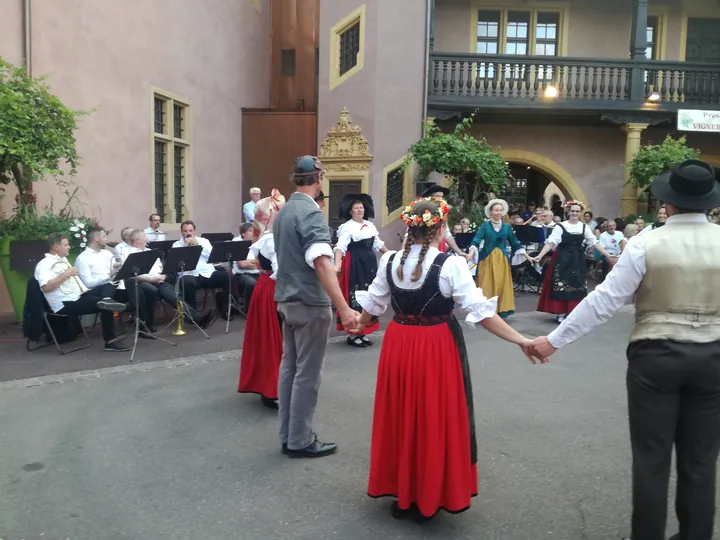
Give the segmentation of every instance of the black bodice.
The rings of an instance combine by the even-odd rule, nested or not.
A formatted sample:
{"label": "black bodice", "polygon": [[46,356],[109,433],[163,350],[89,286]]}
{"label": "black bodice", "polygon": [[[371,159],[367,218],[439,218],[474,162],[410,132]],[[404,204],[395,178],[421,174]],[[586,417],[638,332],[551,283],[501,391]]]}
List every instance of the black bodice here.
{"label": "black bodice", "polygon": [[392,306],[395,312],[394,320],[400,324],[417,325],[432,325],[444,323],[449,321],[453,318],[454,302],[453,297],[445,298],[440,291],[439,282],[441,268],[450,255],[442,253],[437,255],[430,268],[421,287],[411,290],[398,287],[393,280],[393,262],[397,252],[389,258],[387,269],[387,280],[391,290],[391,296]]}
{"label": "black bodice", "polygon": [[351,253],[357,251],[372,251],[374,243],[374,237],[369,238],[357,241],[351,241],[347,247],[347,251]]}
{"label": "black bodice", "polygon": [[258,259],[260,266],[260,270],[268,272],[272,272],[272,264],[270,260],[265,257],[260,253],[258,253]]}
{"label": "black bodice", "polygon": [[583,228],[581,233],[571,233],[564,228],[561,223],[557,225],[563,230],[562,237],[562,242],[559,244],[558,249],[568,249],[566,248],[575,249],[584,249],[585,235],[585,228],[587,226],[583,223]]}

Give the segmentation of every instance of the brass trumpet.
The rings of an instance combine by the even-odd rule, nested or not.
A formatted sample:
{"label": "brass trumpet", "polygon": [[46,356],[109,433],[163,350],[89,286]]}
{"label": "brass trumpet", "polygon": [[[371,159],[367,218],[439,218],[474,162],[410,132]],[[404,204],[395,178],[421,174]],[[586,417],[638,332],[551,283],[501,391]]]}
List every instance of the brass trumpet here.
{"label": "brass trumpet", "polygon": [[[89,290],[77,276],[72,276],[71,279],[67,280],[61,284],[59,288],[62,293],[66,295],[70,295],[74,293],[81,295]],[[67,270],[72,267],[66,257],[65,256],[52,265],[51,270],[55,273],[56,277]]]}
{"label": "brass trumpet", "polygon": [[179,275],[178,277],[176,287],[176,293],[177,303],[176,307],[177,313],[177,325],[176,330],[171,334],[178,336],[188,334],[184,329],[184,303],[183,299],[180,294],[180,283],[181,279]]}

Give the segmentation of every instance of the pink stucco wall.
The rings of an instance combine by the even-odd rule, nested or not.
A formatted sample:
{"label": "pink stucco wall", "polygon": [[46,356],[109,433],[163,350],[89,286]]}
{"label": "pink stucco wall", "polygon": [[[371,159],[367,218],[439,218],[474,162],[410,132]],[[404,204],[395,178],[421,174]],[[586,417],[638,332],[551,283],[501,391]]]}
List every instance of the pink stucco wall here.
{"label": "pink stucco wall", "polygon": [[[241,107],[267,107],[269,98],[269,2],[254,3],[248,0],[169,0],[106,2],[91,0],[37,1],[32,2],[32,74],[47,74],[53,91],[71,108],[96,110],[82,120],[77,135],[79,152],[84,159],[75,183],[83,188],[86,212],[98,217],[117,234],[122,226],[147,226],[147,216],[154,209],[151,129],[152,85],[176,94],[191,102],[193,198],[188,206],[200,232],[235,231],[241,220],[242,177]],[[0,34],[0,55],[19,65],[23,62],[22,0],[2,0],[3,30]],[[38,185],[40,205],[63,202],[51,180]],[[6,198],[3,210],[8,211],[11,197]]]}

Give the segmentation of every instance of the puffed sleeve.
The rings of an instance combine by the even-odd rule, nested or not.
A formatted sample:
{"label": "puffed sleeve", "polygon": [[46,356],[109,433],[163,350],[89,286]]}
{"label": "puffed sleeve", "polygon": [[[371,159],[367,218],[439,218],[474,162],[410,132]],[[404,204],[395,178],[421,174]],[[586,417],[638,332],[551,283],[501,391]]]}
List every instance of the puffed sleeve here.
{"label": "puffed sleeve", "polygon": [[460,257],[449,257],[441,268],[439,284],[441,293],[447,297],[452,297],[459,306],[468,313],[465,322],[472,327],[477,323],[496,314],[498,298],[494,297],[489,299],[484,296],[482,289],[477,287],[465,260]]}
{"label": "puffed sleeve", "polygon": [[591,247],[596,246],[594,245],[598,243],[598,240],[591,229],[587,226],[584,226],[584,239],[585,237],[587,247]]}
{"label": "puffed sleeve", "polygon": [[387,280],[387,267],[390,258],[394,252],[388,251],[381,258],[378,264],[378,270],[375,278],[369,287],[367,291],[356,291],[355,296],[356,300],[363,309],[372,315],[377,316],[384,314],[388,306],[391,302],[391,293],[390,286]]}
{"label": "puffed sleeve", "polygon": [[560,244],[562,241],[563,228],[557,225],[553,227],[550,236],[546,241],[553,244],[556,246]]}
{"label": "puffed sleeve", "polygon": [[260,241],[258,240],[250,246],[246,261],[247,260],[253,260],[257,259],[257,257],[260,251]]}
{"label": "puffed sleeve", "polygon": [[376,233],[374,237],[373,246],[374,251],[378,252],[383,248],[385,247],[385,243],[380,239],[379,234],[380,233]]}
{"label": "puffed sleeve", "polygon": [[338,239],[334,249],[334,251],[340,251],[344,256],[347,251],[347,248],[352,239],[352,232],[350,224],[347,222],[338,227],[337,234]]}

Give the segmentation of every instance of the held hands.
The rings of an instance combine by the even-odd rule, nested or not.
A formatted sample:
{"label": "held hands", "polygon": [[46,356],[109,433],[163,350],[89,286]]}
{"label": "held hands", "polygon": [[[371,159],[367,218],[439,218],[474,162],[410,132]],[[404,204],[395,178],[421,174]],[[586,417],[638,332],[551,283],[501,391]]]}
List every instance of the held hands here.
{"label": "held hands", "polygon": [[543,364],[549,362],[549,357],[557,351],[555,347],[551,345],[546,335],[534,339],[527,345],[529,354],[541,360]]}
{"label": "held hands", "polygon": [[538,361],[542,364],[548,363],[549,361],[548,355],[541,354],[533,348],[533,341],[527,339],[519,345],[525,355],[532,364],[537,364]]}
{"label": "held hands", "polygon": [[360,324],[360,313],[357,312],[348,307],[339,312],[341,320],[342,325],[347,332],[355,333],[361,330],[362,326]]}

